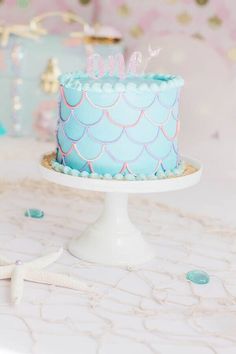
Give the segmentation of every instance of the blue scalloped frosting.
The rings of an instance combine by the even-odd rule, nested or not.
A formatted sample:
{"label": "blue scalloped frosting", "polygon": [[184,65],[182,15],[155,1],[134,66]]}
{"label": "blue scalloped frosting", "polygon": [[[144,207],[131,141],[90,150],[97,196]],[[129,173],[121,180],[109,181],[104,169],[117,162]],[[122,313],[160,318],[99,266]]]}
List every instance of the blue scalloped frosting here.
{"label": "blue scalloped frosting", "polygon": [[88,173],[87,171],[83,171],[81,172],[75,169],[73,169],[68,166],[64,166],[64,165],[59,163],[54,159],[52,159],[51,164],[52,168],[56,171],[68,175],[85,178],[99,179],[108,180],[120,180],[133,181],[152,180],[163,179],[173,177],[177,177],[183,175],[184,171],[185,171],[186,165],[184,161],[181,161],[178,166],[170,171],[163,172],[162,170],[157,173],[153,175],[146,175],[142,174],[138,175],[128,174],[123,175],[119,173],[113,176],[112,175],[107,173],[103,175],[95,173]]}
{"label": "blue scalloped frosting", "polygon": [[60,84],[65,87],[74,89],[80,91],[111,92],[123,92],[127,90],[141,91],[151,91],[156,92],[163,91],[167,89],[180,87],[184,85],[184,81],[181,76],[165,74],[158,74],[154,73],[138,75],[128,75],[123,79],[121,79],[117,76],[110,76],[106,73],[103,77],[96,80],[88,76],[88,74],[84,72],[77,71],[64,74],[59,77]]}
{"label": "blue scalloped frosting", "polygon": [[[62,86],[60,99],[57,135],[57,150],[56,161],[72,169],[83,171],[94,178],[91,172],[95,172],[100,175],[110,175],[120,179],[126,178],[132,180],[134,176],[151,175],[155,173],[160,163],[162,170],[171,173],[178,165],[179,156],[178,149],[179,115],[178,117],[180,88],[184,83],[182,78],[178,76],[157,74],[129,75],[123,79],[113,76],[106,75],[99,79],[95,80],[89,77],[86,73],[79,72],[61,75],[60,82]],[[162,178],[160,170],[158,178]]]}

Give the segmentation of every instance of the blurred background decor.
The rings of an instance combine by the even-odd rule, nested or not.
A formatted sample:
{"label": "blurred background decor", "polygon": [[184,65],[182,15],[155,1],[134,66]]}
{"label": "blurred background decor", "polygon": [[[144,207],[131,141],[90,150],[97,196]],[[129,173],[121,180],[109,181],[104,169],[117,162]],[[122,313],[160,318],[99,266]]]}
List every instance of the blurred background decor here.
{"label": "blurred background decor", "polygon": [[[94,51],[104,56],[123,51],[123,48],[120,33],[113,28],[96,24],[93,28],[81,17],[71,12],[52,11],[33,18],[27,23],[23,25],[12,24],[14,25],[4,24],[0,27],[0,56],[2,59],[2,64],[0,68],[0,86],[3,90],[2,97],[4,104],[1,103],[0,114],[11,135],[15,136],[19,136],[32,134],[42,138],[42,130],[40,126],[43,115],[48,117],[48,110],[44,110],[44,107],[51,106],[52,102],[54,108],[57,101],[58,82],[57,78],[61,72],[73,71],[85,69],[86,57]],[[48,21],[55,23],[65,22],[65,31],[68,25],[74,25],[68,33],[51,33],[45,26]],[[55,130],[56,119],[52,119],[50,126],[54,127],[43,134],[44,137],[50,138],[51,132]],[[43,130],[45,131],[46,128],[44,116]],[[32,120],[36,116],[36,123]]]}

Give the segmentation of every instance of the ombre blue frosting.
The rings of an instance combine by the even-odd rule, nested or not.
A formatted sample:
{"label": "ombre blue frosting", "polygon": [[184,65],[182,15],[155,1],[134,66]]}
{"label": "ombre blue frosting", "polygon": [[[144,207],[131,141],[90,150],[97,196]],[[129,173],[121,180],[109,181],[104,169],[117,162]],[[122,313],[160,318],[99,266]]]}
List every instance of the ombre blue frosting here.
{"label": "ombre blue frosting", "polygon": [[183,84],[183,80],[180,76],[152,74],[140,75],[129,75],[124,79],[106,75],[100,79],[92,79],[85,73],[76,72],[65,74],[60,77],[61,90],[59,108],[59,116],[57,134],[57,162],[76,170],[103,175],[108,174],[112,176],[120,175],[133,175],[156,176],[176,170],[180,164],[178,152],[178,143],[179,119],[178,115],[179,105],[179,94],[180,88]]}

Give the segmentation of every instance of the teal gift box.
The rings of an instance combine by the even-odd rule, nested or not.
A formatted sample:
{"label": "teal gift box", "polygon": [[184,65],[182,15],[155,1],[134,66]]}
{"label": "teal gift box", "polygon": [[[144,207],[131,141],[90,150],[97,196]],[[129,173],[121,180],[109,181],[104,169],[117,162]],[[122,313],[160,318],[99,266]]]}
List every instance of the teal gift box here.
{"label": "teal gift box", "polygon": [[32,21],[30,27],[22,26],[12,26],[12,31],[7,31],[8,36],[5,38],[3,28],[0,27],[2,34],[0,41],[0,87],[2,92],[0,96],[0,120],[4,125],[9,133],[16,136],[29,135],[33,135],[46,140],[50,139],[54,133],[57,116],[57,101],[58,83],[57,78],[60,73],[86,69],[87,56],[93,53],[97,53],[104,57],[118,53],[123,52],[124,48],[121,38],[113,30],[110,34],[104,26],[102,32],[100,27],[100,31],[87,25],[83,20],[79,19],[83,26],[82,31],[66,35],[47,34],[46,30],[41,27],[37,21]]}

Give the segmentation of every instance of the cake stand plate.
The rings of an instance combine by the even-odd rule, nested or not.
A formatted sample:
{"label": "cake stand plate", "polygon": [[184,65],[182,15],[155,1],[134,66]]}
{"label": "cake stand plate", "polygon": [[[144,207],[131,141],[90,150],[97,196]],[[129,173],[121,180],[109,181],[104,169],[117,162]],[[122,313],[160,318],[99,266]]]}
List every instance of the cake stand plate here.
{"label": "cake stand plate", "polygon": [[72,240],[69,244],[68,248],[72,255],[87,261],[94,262],[102,264],[124,266],[142,264],[152,259],[155,255],[150,245],[146,242],[141,233],[130,220],[128,214],[128,195],[132,193],[155,193],[178,190],[193,186],[201,179],[202,168],[199,162],[188,158],[184,158],[185,163],[190,167],[188,173],[178,177],[165,178],[160,180],[130,181],[107,180],[72,176],[53,170],[50,166],[46,166],[41,162],[40,167],[42,175],[47,180],[61,185],[78,189],[96,191],[105,193],[105,200],[103,212],[97,221],[86,229],[79,237]]}

